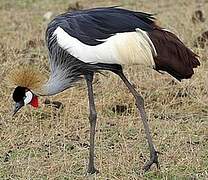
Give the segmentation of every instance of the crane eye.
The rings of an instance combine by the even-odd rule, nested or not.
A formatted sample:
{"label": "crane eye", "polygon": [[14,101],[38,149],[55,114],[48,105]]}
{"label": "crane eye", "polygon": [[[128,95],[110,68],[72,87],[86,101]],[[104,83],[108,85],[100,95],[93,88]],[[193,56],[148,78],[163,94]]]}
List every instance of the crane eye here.
{"label": "crane eye", "polygon": [[30,103],[32,101],[33,95],[31,91],[28,91],[25,93],[24,102],[25,105]]}

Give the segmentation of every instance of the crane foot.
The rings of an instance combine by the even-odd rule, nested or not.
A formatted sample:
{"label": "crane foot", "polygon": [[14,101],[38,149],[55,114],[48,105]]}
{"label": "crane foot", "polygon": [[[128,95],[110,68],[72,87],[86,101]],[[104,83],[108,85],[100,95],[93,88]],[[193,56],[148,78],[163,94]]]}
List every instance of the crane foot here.
{"label": "crane foot", "polygon": [[152,153],[151,151],[150,159],[144,166],[143,168],[144,172],[148,171],[153,164],[155,163],[158,169],[160,169],[158,158],[159,151],[158,153],[155,149]]}
{"label": "crane foot", "polygon": [[87,171],[88,174],[94,174],[94,173],[98,174],[99,173],[99,169],[98,171],[95,167],[89,167]]}

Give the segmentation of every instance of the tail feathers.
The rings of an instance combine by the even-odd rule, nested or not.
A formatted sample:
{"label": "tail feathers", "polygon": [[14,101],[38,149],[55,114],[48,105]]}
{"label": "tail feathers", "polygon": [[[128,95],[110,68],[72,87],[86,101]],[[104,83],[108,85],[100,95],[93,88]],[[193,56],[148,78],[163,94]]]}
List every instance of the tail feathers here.
{"label": "tail feathers", "polygon": [[154,57],[155,65],[155,69],[159,71],[160,70],[166,71],[167,72],[171,75],[173,76],[180,81],[183,79],[187,79],[191,77],[194,73],[193,68],[195,68],[201,64],[197,58],[199,57],[194,53],[181,42],[177,37],[177,36],[172,33],[168,31],[157,28],[149,33],[150,38],[152,41],[154,45],[157,52],[157,56]]}

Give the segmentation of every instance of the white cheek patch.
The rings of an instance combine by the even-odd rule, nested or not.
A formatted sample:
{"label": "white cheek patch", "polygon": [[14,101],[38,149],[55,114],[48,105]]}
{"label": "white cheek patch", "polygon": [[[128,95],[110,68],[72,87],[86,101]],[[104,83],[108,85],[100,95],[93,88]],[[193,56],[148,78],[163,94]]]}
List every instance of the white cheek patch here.
{"label": "white cheek patch", "polygon": [[25,93],[26,97],[24,100],[24,103],[25,105],[30,103],[32,100],[33,96],[32,92],[28,91]]}

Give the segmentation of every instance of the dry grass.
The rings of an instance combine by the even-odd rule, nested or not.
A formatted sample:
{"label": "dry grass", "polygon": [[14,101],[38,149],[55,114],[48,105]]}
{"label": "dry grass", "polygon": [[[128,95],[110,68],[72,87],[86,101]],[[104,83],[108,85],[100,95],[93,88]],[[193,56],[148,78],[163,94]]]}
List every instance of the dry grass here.
{"label": "dry grass", "polygon": [[[154,166],[151,171],[143,175],[141,169],[143,164],[149,157],[149,152],[145,138],[143,127],[134,104],[134,100],[117,76],[108,73],[104,76],[96,75],[95,90],[98,119],[96,139],[96,164],[101,173],[93,176],[86,176],[86,170],[89,142],[89,131],[86,88],[84,82],[78,86],[50,99],[61,101],[64,105],[63,109],[58,110],[42,105],[38,110],[34,110],[30,107],[24,108],[14,119],[11,115],[12,103],[11,96],[12,88],[7,86],[4,78],[10,68],[23,64],[27,64],[45,69],[48,73],[47,51],[44,42],[44,30],[48,22],[42,16],[48,11],[52,11],[54,15],[69,9],[68,4],[76,3],[75,1],[61,0],[16,0],[6,1],[0,0],[0,7],[0,49],[0,102],[0,179],[113,179],[208,179],[208,83],[207,72],[208,64],[207,60],[208,48],[202,49],[193,48],[195,38],[207,28],[208,19],[205,13],[205,22],[192,23],[191,18],[194,11],[199,8],[208,13],[208,1],[199,1],[173,0],[154,0],[148,1],[142,0],[138,1],[134,0],[107,1],[79,0],[79,6],[85,8],[98,6],[119,5],[131,9],[157,13],[158,23],[174,32],[190,47],[199,54],[202,65],[197,70],[192,79],[178,83],[167,75],[161,75],[154,71],[140,67],[125,67],[125,73],[141,93],[145,99],[146,110],[149,118],[149,122],[155,145],[161,153],[159,157],[161,165],[161,170],[157,170]],[[117,105],[127,106],[126,112],[122,114],[113,111]]]}

